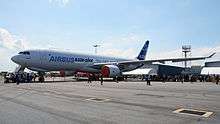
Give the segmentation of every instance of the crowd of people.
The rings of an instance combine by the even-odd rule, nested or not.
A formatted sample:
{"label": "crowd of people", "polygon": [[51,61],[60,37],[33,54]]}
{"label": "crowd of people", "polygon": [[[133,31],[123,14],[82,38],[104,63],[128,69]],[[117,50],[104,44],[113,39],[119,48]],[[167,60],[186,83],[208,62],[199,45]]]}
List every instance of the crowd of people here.
{"label": "crowd of people", "polygon": [[145,79],[147,82],[148,80],[155,81],[170,82],[196,82],[198,81],[201,82],[216,82],[216,84],[219,84],[220,76],[220,75],[176,75],[172,76],[162,75],[151,75],[149,76],[143,76],[143,80]]}
{"label": "crowd of people", "polygon": [[[151,81],[160,81],[164,83],[167,82],[199,82],[215,82],[218,86],[220,79],[220,75],[173,75],[175,76],[167,75],[143,75],[142,78],[143,81],[144,79],[147,83],[147,85],[151,85]],[[37,77],[38,77],[38,79],[41,83],[40,79],[41,80],[39,76],[37,74],[33,73],[9,73],[5,75],[4,74],[5,83],[16,83],[18,84],[22,82],[23,83],[28,83],[35,82]],[[90,83],[94,80],[99,80],[101,81],[101,85],[103,85],[103,78],[101,75],[100,78],[96,78],[98,77],[90,74],[86,76],[88,77],[88,83]],[[119,81],[119,78],[117,77],[113,79],[117,82]],[[128,77],[124,77],[125,81],[127,78]]]}
{"label": "crowd of people", "polygon": [[17,83],[18,84],[22,82],[23,83],[30,83],[34,81],[35,82],[37,75],[36,74],[28,73],[11,73],[4,75],[4,80],[5,78],[4,83]]}

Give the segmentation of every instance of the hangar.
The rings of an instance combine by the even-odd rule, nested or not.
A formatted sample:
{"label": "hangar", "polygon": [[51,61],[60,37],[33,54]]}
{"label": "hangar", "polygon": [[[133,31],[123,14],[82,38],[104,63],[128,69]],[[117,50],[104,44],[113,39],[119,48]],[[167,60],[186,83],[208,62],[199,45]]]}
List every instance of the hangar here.
{"label": "hangar", "polygon": [[160,76],[164,75],[168,75],[173,76],[182,74],[182,72],[183,72],[185,68],[181,67],[174,66],[161,64],[153,64],[151,65],[146,65],[143,67],[142,68],[127,72],[124,72],[123,75],[160,75]]}
{"label": "hangar", "polygon": [[205,67],[220,67],[220,61],[210,61],[212,62],[207,62],[205,63]]}
{"label": "hangar", "polygon": [[201,72],[202,75],[220,75],[220,67],[204,67]]}

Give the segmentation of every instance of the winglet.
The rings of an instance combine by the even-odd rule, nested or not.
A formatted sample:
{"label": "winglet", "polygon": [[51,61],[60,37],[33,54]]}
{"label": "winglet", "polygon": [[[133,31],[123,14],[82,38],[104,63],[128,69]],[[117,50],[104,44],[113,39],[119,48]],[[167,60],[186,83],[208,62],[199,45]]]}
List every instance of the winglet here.
{"label": "winglet", "polygon": [[213,57],[216,53],[215,52],[213,53],[209,56],[206,58],[210,58]]}

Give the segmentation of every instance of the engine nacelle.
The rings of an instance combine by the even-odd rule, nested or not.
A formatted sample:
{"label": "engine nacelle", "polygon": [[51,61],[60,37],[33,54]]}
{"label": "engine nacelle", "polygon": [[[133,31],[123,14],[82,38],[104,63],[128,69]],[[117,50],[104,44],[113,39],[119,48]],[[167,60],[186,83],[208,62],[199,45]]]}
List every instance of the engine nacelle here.
{"label": "engine nacelle", "polygon": [[101,72],[102,76],[105,77],[114,77],[122,75],[121,74],[121,72],[118,66],[114,65],[106,65],[102,67]]}

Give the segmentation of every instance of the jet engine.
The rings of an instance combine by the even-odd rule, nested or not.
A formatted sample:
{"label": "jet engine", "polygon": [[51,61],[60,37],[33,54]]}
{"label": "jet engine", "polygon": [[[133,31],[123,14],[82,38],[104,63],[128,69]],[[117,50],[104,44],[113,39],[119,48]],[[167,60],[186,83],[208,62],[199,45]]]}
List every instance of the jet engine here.
{"label": "jet engine", "polygon": [[114,65],[104,65],[101,70],[101,75],[102,73],[103,77],[114,77],[122,75],[121,74],[121,72],[118,66]]}

